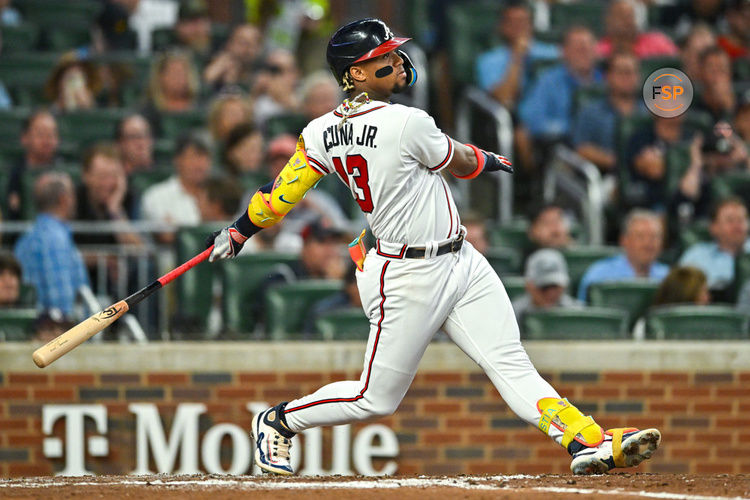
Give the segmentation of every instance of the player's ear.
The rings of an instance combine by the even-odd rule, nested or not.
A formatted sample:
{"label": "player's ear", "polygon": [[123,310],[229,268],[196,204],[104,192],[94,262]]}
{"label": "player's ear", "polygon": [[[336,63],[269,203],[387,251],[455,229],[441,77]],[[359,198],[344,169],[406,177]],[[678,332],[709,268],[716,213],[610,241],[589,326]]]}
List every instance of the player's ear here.
{"label": "player's ear", "polygon": [[354,81],[362,82],[366,80],[366,74],[362,67],[355,65],[349,68],[349,72]]}

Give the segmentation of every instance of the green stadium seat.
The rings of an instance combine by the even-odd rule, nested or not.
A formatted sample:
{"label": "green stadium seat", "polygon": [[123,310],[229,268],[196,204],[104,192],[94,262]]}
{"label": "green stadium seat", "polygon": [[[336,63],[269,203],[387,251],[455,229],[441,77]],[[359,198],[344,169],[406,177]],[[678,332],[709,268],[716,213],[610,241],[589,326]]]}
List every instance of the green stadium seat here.
{"label": "green stadium seat", "polygon": [[102,8],[102,3],[92,0],[79,0],[62,2],[58,0],[25,0],[18,5],[22,8],[26,20],[38,26],[43,34],[46,47],[52,50],[67,50],[78,46],[91,44],[91,26],[95,24],[95,20]]}
{"label": "green stadium seat", "polygon": [[243,191],[254,191],[271,181],[268,175],[264,172],[247,172],[240,175],[240,183]]}
{"label": "green stadium seat", "polygon": [[641,73],[642,79],[647,78],[650,74],[659,69],[666,68],[671,68],[682,69],[682,64],[679,57],[669,56],[660,56],[656,57],[651,57],[640,60]]}
{"label": "green stadium seat", "polygon": [[646,338],[661,340],[750,340],[750,317],[738,311],[732,307],[715,305],[696,306],[692,305],[676,305],[653,308],[649,311],[646,320]]}
{"label": "green stadium seat", "polygon": [[750,281],[750,253],[740,253],[735,260],[735,275],[732,287],[734,294],[734,300],[738,299],[743,286]]}
{"label": "green stadium seat", "polygon": [[554,33],[558,33],[563,34],[571,26],[586,26],[598,36],[602,35],[604,28],[604,16],[607,6],[606,2],[596,1],[588,1],[569,3],[560,3],[556,2],[550,5],[550,25],[549,30]]}
{"label": "green stadium seat", "polygon": [[16,26],[4,26],[0,27],[2,34],[2,50],[5,54],[21,52],[33,51],[37,46],[39,35],[39,30],[37,26],[27,23]]}
{"label": "green stadium seat", "polygon": [[[183,321],[189,321],[198,329],[205,329],[213,298],[213,282],[215,269],[222,264],[213,263],[197,266],[176,280],[177,308],[177,316]],[[176,256],[177,262],[181,263],[186,261],[205,249],[205,238],[212,232],[223,227],[223,224],[205,224],[197,226],[180,228],[177,232],[175,243]]]}
{"label": "green stadium seat", "polygon": [[197,129],[201,129],[205,127],[207,118],[205,110],[199,109],[176,113],[163,113],[161,116],[161,125],[163,138],[175,140],[183,134]]}
{"label": "green stadium seat", "polygon": [[61,136],[65,141],[76,144],[85,151],[93,143],[104,141],[113,141],[117,123],[127,115],[127,111],[120,109],[93,109],[68,112],[59,116],[58,120]]}
{"label": "green stadium seat", "polygon": [[324,340],[357,340],[366,341],[369,335],[370,325],[369,321],[364,312],[361,308],[348,308],[330,312],[319,317],[315,322],[316,330]]}
{"label": "green stadium seat", "polygon": [[224,262],[221,271],[223,293],[222,310],[225,329],[230,332],[245,334],[255,331],[257,320],[254,305],[263,302],[265,298],[261,296],[262,288],[266,278],[274,269],[283,264],[291,264],[299,259],[298,255],[269,252],[243,256]]}
{"label": "green stadium seat", "polygon": [[450,5],[446,18],[448,22],[447,32],[449,37],[449,50],[452,73],[457,82],[461,84],[469,84],[475,80],[475,59],[479,54],[493,46],[497,41],[494,37],[502,3],[495,1],[478,1],[474,2],[456,2]]}
{"label": "green stadium seat", "polygon": [[55,53],[37,53],[9,54],[0,58],[0,79],[8,89],[12,97],[15,106],[28,107],[35,107],[45,103],[44,86],[59,56]]}
{"label": "green stadium seat", "polygon": [[307,120],[302,114],[284,114],[270,117],[265,124],[265,132],[266,136],[272,138],[281,134],[290,134],[296,137],[298,136],[307,124]]}
{"label": "green stadium seat", "polygon": [[745,200],[750,200],[750,174],[746,171],[738,171],[732,172],[730,171],[714,177],[711,184],[713,199],[717,200],[733,196],[737,196]]}
{"label": "green stadium seat", "polygon": [[158,167],[148,171],[136,172],[130,175],[128,179],[129,186],[134,194],[139,197],[150,187],[167,179],[176,173],[173,167]]}
{"label": "green stadium seat", "polygon": [[0,110],[0,141],[3,143],[9,142],[18,143],[20,137],[23,129],[23,123],[30,113],[30,109],[20,108],[14,108],[7,110]]}
{"label": "green stadium seat", "polygon": [[526,293],[526,282],[524,276],[503,276],[501,279],[504,286],[509,297],[511,302],[518,298],[522,296]]}
{"label": "green stadium seat", "polygon": [[612,340],[629,338],[628,327],[628,313],[618,309],[588,307],[580,309],[568,309],[560,308],[527,312],[522,319],[522,338],[528,340]]}
{"label": "green stadium seat", "polygon": [[29,283],[22,283],[20,286],[19,300],[19,304],[23,307],[31,308],[35,308],[37,304],[37,295],[35,286]]}
{"label": "green stadium seat", "polygon": [[11,309],[0,309],[0,341],[25,341],[30,340],[33,333],[33,324],[38,314],[35,308],[13,308]]}
{"label": "green stadium seat", "polygon": [[595,283],[590,286],[588,294],[589,301],[592,306],[621,309],[628,312],[630,328],[640,318],[644,315],[653,302],[659,283],[643,280],[635,281],[609,282]]}
{"label": "green stadium seat", "polygon": [[527,234],[529,223],[526,219],[515,219],[508,223],[489,228],[488,234],[491,246],[498,246],[516,248],[522,249],[528,247],[530,244]]}
{"label": "green stadium seat", "polygon": [[575,246],[561,250],[567,262],[570,279],[569,289],[572,295],[577,295],[578,287],[581,279],[590,265],[603,258],[610,257],[617,254],[621,251],[619,247],[609,246]]}
{"label": "green stadium seat", "polygon": [[487,252],[485,256],[490,264],[498,275],[502,278],[508,274],[519,274],[521,271],[521,262],[522,258],[521,254],[517,249],[508,247],[492,247]]}
{"label": "green stadium seat", "polygon": [[297,282],[279,285],[268,290],[266,297],[266,305],[267,321],[266,330],[269,337],[274,340],[285,340],[297,338],[301,338],[301,334],[305,320],[315,302],[338,292],[342,289],[342,282],[333,280],[303,280]]}

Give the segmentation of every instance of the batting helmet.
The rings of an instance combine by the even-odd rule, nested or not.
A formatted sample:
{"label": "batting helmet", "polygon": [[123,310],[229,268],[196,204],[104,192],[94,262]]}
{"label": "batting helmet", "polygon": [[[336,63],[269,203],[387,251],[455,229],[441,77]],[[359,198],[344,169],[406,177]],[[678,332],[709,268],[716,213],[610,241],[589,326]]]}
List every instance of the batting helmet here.
{"label": "batting helmet", "polygon": [[[376,57],[396,49],[412,38],[404,38],[394,37],[392,32],[383,21],[373,18],[366,18],[348,24],[338,29],[330,39],[327,49],[327,61],[337,81],[346,87],[345,76],[349,67],[356,63]],[[416,79],[416,74],[410,60],[401,50],[397,53],[403,58],[408,77],[408,82],[410,86]]]}

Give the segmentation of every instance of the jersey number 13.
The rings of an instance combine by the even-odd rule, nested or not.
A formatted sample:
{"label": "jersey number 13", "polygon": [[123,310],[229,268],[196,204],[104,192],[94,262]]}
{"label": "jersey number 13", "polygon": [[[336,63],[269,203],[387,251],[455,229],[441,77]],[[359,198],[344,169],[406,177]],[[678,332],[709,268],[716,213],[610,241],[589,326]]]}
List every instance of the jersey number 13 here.
{"label": "jersey number 13", "polygon": [[370,189],[368,183],[369,177],[367,160],[359,154],[345,156],[345,160],[346,168],[344,168],[341,158],[337,157],[332,158],[336,171],[343,182],[348,185],[356,201],[364,213],[371,213],[373,210],[373,203]]}

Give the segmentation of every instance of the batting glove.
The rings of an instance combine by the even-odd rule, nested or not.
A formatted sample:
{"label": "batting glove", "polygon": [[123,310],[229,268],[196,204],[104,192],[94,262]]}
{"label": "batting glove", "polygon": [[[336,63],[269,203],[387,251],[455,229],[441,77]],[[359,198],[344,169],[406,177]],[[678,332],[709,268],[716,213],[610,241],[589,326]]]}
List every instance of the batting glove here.
{"label": "batting glove", "polygon": [[484,171],[488,171],[488,172],[501,170],[510,173],[514,173],[514,169],[510,160],[501,155],[483,150],[481,150],[484,155],[485,159]]}
{"label": "batting glove", "polygon": [[253,224],[252,224],[246,211],[231,225],[219,231],[213,232],[206,240],[206,247],[214,246],[209,258],[209,262],[213,262],[221,259],[229,259],[237,257],[245,242],[254,234],[261,229]]}

